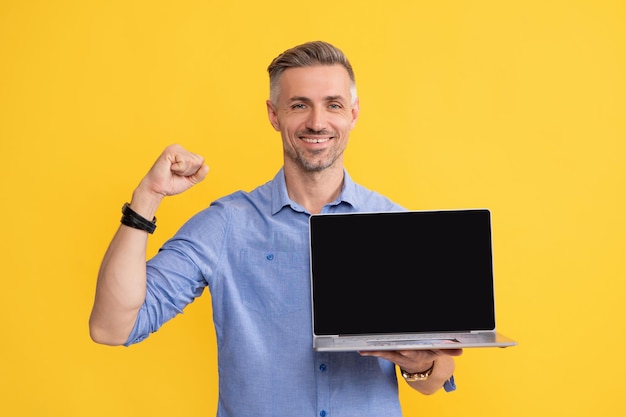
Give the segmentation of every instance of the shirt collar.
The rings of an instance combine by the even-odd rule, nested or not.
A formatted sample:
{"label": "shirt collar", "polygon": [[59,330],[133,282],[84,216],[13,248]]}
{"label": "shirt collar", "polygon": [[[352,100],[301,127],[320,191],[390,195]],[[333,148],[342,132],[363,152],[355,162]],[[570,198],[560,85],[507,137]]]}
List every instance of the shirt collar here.
{"label": "shirt collar", "polygon": [[[272,200],[271,207],[272,215],[276,214],[286,206],[290,206],[294,210],[300,212],[307,212],[302,206],[290,199],[287,192],[286,183],[284,172],[284,167],[281,168],[272,181]],[[356,190],[356,184],[352,179],[344,168],[344,181],[342,190],[338,198],[327,205],[335,206],[344,203],[349,204],[358,210],[358,200]]]}

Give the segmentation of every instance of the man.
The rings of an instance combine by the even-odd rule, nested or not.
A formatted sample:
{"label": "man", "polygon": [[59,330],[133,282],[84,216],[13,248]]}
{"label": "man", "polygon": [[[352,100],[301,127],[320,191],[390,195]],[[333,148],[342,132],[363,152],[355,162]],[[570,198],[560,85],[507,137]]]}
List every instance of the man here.
{"label": "man", "polygon": [[218,351],[219,391],[218,416],[401,416],[395,369],[396,364],[404,373],[428,376],[408,383],[424,395],[453,388],[454,357],[462,350],[349,352],[317,353],[312,350],[311,336],[308,235],[308,217],[314,213],[405,210],[388,199],[353,182],[343,167],[343,152],[360,113],[353,70],[341,51],[325,42],[310,42],[285,51],[270,64],[270,98],[266,103],[270,124],[281,134],[285,162],[273,180],[248,193],[241,191],[219,199],[189,220],[146,264],[147,235],[154,230],[153,218],[163,197],[183,192],[206,177],[208,170],[203,158],[175,145],[167,147],[133,193],[131,203],[124,206],[122,222],[106,253],[101,266],[90,323],[91,336],[95,342],[122,346],[139,342],[177,314],[208,286],[211,292]]}

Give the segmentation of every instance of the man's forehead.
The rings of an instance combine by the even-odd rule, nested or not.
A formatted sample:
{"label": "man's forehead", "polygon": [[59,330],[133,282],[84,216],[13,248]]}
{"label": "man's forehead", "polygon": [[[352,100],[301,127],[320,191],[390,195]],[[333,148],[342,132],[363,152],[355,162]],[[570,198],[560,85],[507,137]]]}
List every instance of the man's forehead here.
{"label": "man's forehead", "polygon": [[[349,90],[351,86],[351,81],[347,70],[342,66],[338,64],[329,66],[319,66],[299,67],[289,68],[284,71],[279,81],[282,92],[288,92],[288,96],[308,95],[312,93],[316,92],[325,96],[344,96]],[[300,93],[300,91],[305,92],[309,94]]]}

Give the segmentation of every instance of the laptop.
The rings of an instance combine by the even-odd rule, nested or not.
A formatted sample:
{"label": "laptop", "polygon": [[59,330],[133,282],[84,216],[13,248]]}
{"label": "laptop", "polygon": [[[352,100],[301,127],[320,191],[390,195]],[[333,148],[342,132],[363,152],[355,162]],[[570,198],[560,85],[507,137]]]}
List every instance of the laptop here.
{"label": "laptop", "polygon": [[317,351],[348,351],[501,347],[516,346],[517,342],[496,332],[491,217],[490,209],[453,209],[395,212],[379,212],[340,214],[317,214],[310,216],[309,225],[313,338],[313,348]]}

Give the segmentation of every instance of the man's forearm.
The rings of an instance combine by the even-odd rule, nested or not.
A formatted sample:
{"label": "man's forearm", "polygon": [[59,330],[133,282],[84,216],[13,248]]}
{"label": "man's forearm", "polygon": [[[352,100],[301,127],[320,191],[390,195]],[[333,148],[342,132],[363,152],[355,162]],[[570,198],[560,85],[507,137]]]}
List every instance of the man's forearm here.
{"label": "man's forearm", "polygon": [[[125,343],[134,325],[138,311],[145,300],[146,288],[146,249],[148,236],[148,232],[121,225],[107,250],[99,271],[95,298],[89,324],[91,337],[95,342],[112,345],[119,345]],[[146,216],[151,216],[156,210],[156,205],[152,202],[134,198],[132,206],[134,210]]]}

